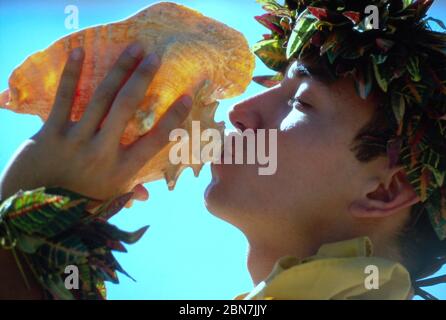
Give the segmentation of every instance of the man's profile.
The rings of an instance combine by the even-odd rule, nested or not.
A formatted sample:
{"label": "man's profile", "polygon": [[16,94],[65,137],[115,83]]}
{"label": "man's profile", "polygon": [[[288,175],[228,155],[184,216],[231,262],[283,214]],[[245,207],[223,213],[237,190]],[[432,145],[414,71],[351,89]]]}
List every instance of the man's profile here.
{"label": "man's profile", "polygon": [[[425,0],[346,0],[342,1],[288,0],[281,4],[273,0],[260,0],[267,13],[255,18],[271,31],[253,47],[253,52],[276,74],[253,79],[267,87],[265,91],[235,104],[228,117],[240,135],[249,130],[254,133],[264,130],[277,132],[275,148],[277,157],[274,174],[262,175],[258,173],[259,164],[215,161],[211,166],[212,178],[204,193],[205,203],[210,213],[241,230],[249,242],[247,265],[254,284],[253,290],[239,295],[236,299],[412,299],[416,294],[427,299],[435,298],[421,288],[426,285],[444,282],[444,277],[427,280],[446,263],[446,33],[432,31],[426,14],[433,1]],[[120,138],[111,128],[123,129],[159,66],[159,58],[153,55],[146,57],[138,44],[133,44],[119,57],[120,61],[92,100],[89,116],[82,118],[78,124],[68,124],[67,119],[84,57],[83,50],[74,50],[67,63],[49,121],[11,160],[0,181],[0,194],[2,202],[22,190],[46,187],[53,192],[82,201],[83,196],[105,201],[119,195],[117,186],[126,184],[137,171],[142,158],[156,155],[171,131],[181,125],[191,108],[191,97],[184,96],[177,100],[155,130],[142,138],[144,148],[122,150],[117,142]],[[96,225],[118,247],[118,241],[132,243],[141,237],[145,230],[136,234],[111,232],[108,225]],[[11,257],[2,251],[0,261],[13,274],[18,274]],[[379,11],[378,28],[374,28],[366,8],[374,5]],[[133,199],[148,199],[144,187],[135,185]],[[237,153],[231,145],[225,145],[222,156],[236,157]],[[10,288],[21,288],[20,277],[10,280]],[[98,212],[106,217],[117,210],[101,207]],[[133,196],[118,198],[119,209]],[[5,209],[10,220],[18,215],[11,209]],[[96,129],[107,112],[103,127]],[[114,264],[111,273],[123,268]],[[49,196],[40,189],[39,197]],[[33,286],[38,297],[39,284]],[[59,293],[50,290],[50,298]],[[73,233],[85,242],[80,233]]]}

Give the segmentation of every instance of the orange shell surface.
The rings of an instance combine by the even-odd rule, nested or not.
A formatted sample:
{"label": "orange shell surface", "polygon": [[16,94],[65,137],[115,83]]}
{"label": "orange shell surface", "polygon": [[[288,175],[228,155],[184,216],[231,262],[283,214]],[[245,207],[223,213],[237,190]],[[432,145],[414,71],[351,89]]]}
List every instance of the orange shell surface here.
{"label": "orange shell surface", "polygon": [[[162,2],[146,8],[129,18],[119,22],[88,28],[61,38],[47,48],[28,57],[20,66],[15,69],[9,79],[9,89],[0,94],[0,106],[21,113],[37,115],[45,121],[49,115],[55,96],[59,80],[69,53],[74,47],[84,47],[85,58],[80,81],[71,116],[72,121],[78,121],[98,85],[113,65],[121,53],[130,43],[137,41],[143,45],[146,54],[156,52],[161,59],[161,66],[147,90],[144,100],[128,125],[121,140],[122,144],[129,144],[148,131],[160,118],[177,98],[184,94],[192,95],[194,102],[191,113],[183,126],[191,135],[191,121],[200,121],[200,129],[216,128],[222,131],[222,125],[215,123],[213,119],[217,104],[216,100],[237,96],[244,92],[250,81],[254,67],[254,58],[243,35],[235,30],[182,5],[166,2]],[[172,141],[143,167],[135,178],[134,184],[147,182],[165,177],[170,189],[173,189],[178,176],[185,167],[192,167],[196,176],[204,163],[171,165],[168,156]]]}

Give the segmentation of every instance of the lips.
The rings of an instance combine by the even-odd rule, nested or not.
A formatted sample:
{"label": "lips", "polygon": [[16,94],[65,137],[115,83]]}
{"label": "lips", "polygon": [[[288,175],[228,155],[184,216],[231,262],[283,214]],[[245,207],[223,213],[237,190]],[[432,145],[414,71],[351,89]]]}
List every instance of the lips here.
{"label": "lips", "polygon": [[[222,150],[221,154],[220,161],[221,164],[225,164],[225,154],[228,159],[231,159],[231,164],[234,163],[234,150],[230,150],[235,147],[232,144],[232,148],[229,148],[229,145],[224,143],[222,145]],[[226,164],[228,164],[227,162]]]}
{"label": "lips", "polygon": [[[235,164],[236,149],[236,145],[235,141],[241,137],[240,131],[236,129],[232,129],[234,130],[225,130],[223,138],[223,142],[221,155],[220,160],[222,164]],[[243,140],[242,149],[238,150],[244,154],[242,155],[246,155],[246,143],[244,138],[242,138]],[[234,137],[236,138],[229,139],[230,136]],[[224,160],[226,155],[226,163]]]}

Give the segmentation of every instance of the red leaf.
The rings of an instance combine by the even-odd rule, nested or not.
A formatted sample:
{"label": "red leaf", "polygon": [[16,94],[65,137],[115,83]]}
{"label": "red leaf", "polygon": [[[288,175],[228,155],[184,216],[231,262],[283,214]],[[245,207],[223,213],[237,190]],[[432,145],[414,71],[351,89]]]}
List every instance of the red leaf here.
{"label": "red leaf", "polygon": [[320,32],[318,32],[311,38],[310,43],[313,45],[317,47],[321,47],[323,43],[322,38],[322,33]]}
{"label": "red leaf", "polygon": [[418,103],[421,103],[422,99],[422,98],[414,85],[411,81],[408,81],[407,86],[415,99]]}
{"label": "red leaf", "polygon": [[328,10],[323,8],[320,8],[309,6],[307,7],[311,14],[314,16],[319,20],[326,20],[328,17]]}
{"label": "red leaf", "polygon": [[424,135],[425,131],[425,127],[422,127],[417,131],[410,141],[410,143],[412,146],[416,146],[420,142]]}
{"label": "red leaf", "polygon": [[127,249],[122,245],[120,241],[107,240],[107,242],[106,244],[109,249],[121,252],[127,252]]}
{"label": "red leaf", "polygon": [[359,12],[351,11],[347,11],[342,14],[356,25],[357,24],[361,21],[361,16]]}
{"label": "red leaf", "polygon": [[414,10],[418,19],[425,16],[427,12],[433,3],[433,0],[415,0],[412,4],[405,8],[405,11],[409,11]]}
{"label": "red leaf", "polygon": [[284,31],[272,21],[277,20],[277,18],[275,15],[268,13],[267,13],[260,16],[256,16],[254,17],[255,19],[256,20],[264,26],[272,31],[278,33],[276,34],[283,35],[284,33]]}
{"label": "red leaf", "polygon": [[396,138],[389,141],[387,145],[387,154],[389,158],[389,164],[390,168],[391,168],[395,167],[398,163],[399,157],[401,150],[402,145],[402,141],[400,138]]}
{"label": "red leaf", "polygon": [[376,45],[385,53],[387,52],[393,47],[394,43],[393,41],[387,39],[377,38],[376,41]]}
{"label": "red leaf", "polygon": [[128,201],[132,198],[133,194],[133,192],[129,192],[119,196],[111,200],[106,206],[102,211],[101,209],[100,217],[101,217],[108,220],[121,210]]}
{"label": "red leaf", "polygon": [[425,201],[427,197],[427,189],[429,185],[430,181],[430,171],[423,167],[422,172],[420,179],[420,193],[421,201]]}
{"label": "red leaf", "polygon": [[268,88],[272,87],[280,83],[280,80],[275,80],[274,81],[273,76],[254,76],[252,80],[257,83]]}

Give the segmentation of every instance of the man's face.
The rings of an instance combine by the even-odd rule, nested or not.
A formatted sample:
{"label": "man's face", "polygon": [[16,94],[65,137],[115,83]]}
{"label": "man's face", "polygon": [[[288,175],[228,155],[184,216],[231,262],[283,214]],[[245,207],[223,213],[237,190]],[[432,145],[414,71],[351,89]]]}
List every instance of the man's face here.
{"label": "man's face", "polygon": [[[358,131],[371,119],[375,104],[370,100],[362,100],[356,93],[352,79],[338,80],[330,84],[323,83],[311,74],[311,68],[307,68],[295,61],[289,68],[282,83],[258,95],[237,104],[230,113],[230,119],[234,126],[240,129],[277,129],[277,172],[273,175],[259,175],[257,165],[212,164],[212,180],[205,193],[206,204],[210,212],[228,221],[238,227],[247,234],[254,232],[295,232],[306,228],[322,230],[333,224],[343,224],[348,218],[348,207],[354,199],[360,196],[367,173],[367,166],[374,164],[361,164],[351,150],[353,140]],[[294,105],[288,105],[291,98],[295,98]]]}

